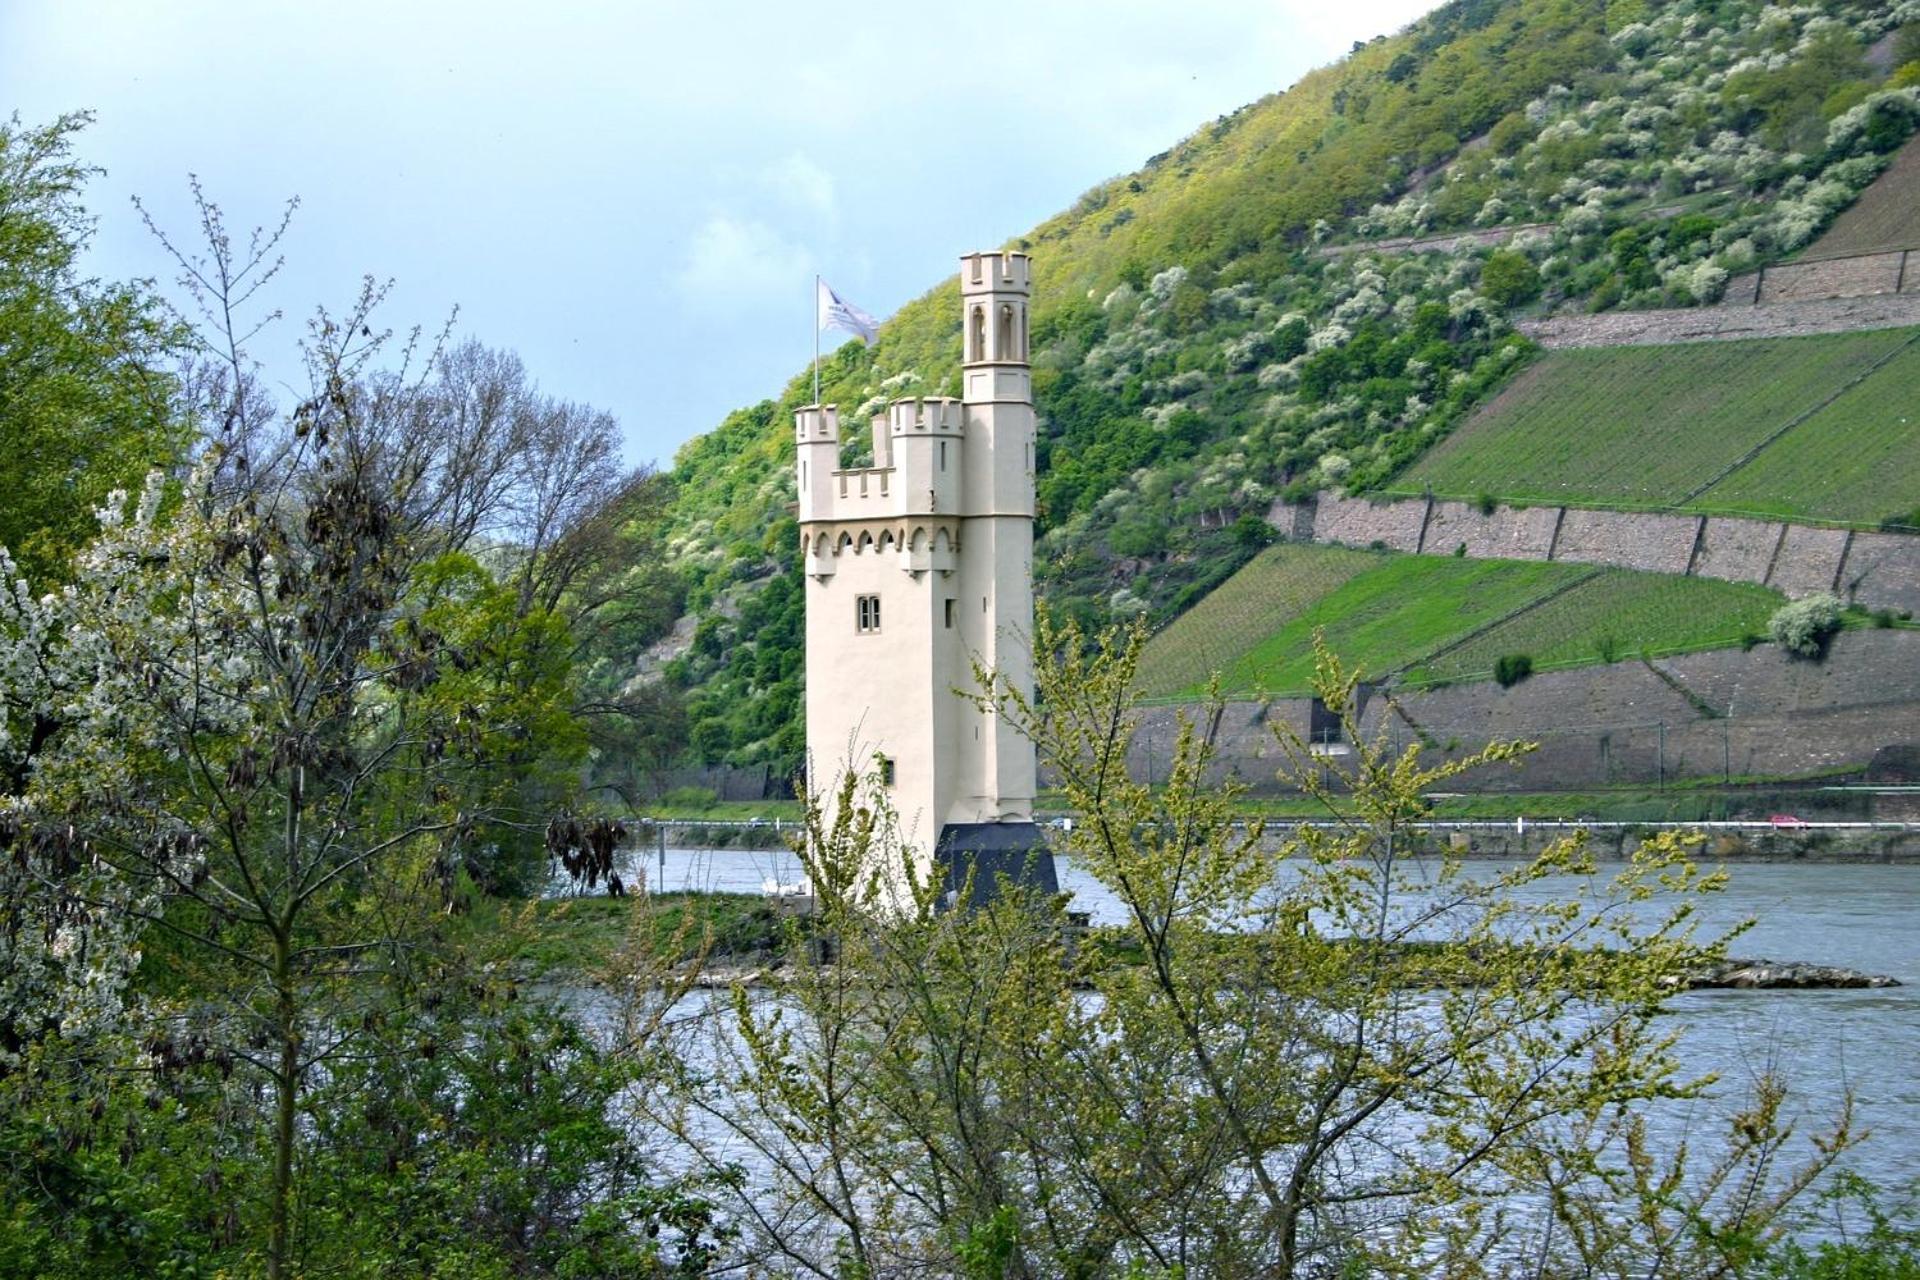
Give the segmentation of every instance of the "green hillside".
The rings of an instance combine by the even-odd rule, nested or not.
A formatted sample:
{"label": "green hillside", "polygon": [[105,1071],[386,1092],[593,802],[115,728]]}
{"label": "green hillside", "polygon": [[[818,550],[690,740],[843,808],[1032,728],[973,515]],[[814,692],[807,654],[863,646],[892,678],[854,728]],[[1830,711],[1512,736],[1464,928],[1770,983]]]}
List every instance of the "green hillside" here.
{"label": "green hillside", "polygon": [[1484,493],[1515,500],[1779,515],[1870,524],[1920,506],[1920,427],[1920,328],[1801,338],[1556,351],[1541,358],[1451,437],[1427,454],[1393,488],[1468,499]]}
{"label": "green hillside", "polygon": [[1316,630],[1348,662],[1377,677],[1398,673],[1411,682],[1488,678],[1500,657],[1526,654],[1538,670],[1731,645],[1761,631],[1784,597],[1759,586],[1561,563],[1413,556],[1285,544],[1265,551],[1220,589],[1154,636],[1143,657],[1142,691],[1153,697],[1194,697],[1203,692],[1209,672],[1219,671],[1224,693],[1239,697],[1303,693],[1313,676],[1311,642]]}
{"label": "green hillside", "polygon": [[[1259,545],[1259,520],[1276,497],[1389,484],[1525,367],[1529,345],[1510,326],[1516,312],[1685,305],[1715,300],[1731,275],[1800,251],[1884,168],[1920,118],[1920,67],[1888,69],[1865,54],[1894,30],[1892,9],[1866,0],[1789,8],[1748,0],[1453,0],[1420,21],[1204,128],[1013,241],[1035,255],[1034,385],[1040,413],[1038,591],[1056,610],[1095,625],[1143,611],[1163,622],[1202,597]],[[778,396],[742,410],[682,450],[672,472],[678,495],[664,535],[698,621],[694,647],[668,669],[686,700],[697,755],[709,760],[790,763],[798,757],[800,600],[789,502],[788,426],[810,383],[797,375]],[[826,362],[823,396],[856,422],[891,397],[957,389],[957,284],[948,279],[889,319],[872,348],[849,343]],[[1527,226],[1510,244],[1404,254],[1384,244],[1397,236]],[[1668,492],[1711,469],[1661,478]]]}

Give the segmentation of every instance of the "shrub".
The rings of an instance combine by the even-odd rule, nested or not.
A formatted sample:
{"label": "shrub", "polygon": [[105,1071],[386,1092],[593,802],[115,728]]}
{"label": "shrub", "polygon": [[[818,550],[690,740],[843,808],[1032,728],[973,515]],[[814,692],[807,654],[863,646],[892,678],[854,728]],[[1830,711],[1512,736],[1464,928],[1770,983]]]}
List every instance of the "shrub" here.
{"label": "shrub", "polygon": [[1497,508],[1497,499],[1490,493],[1480,493],[1475,500],[1475,508],[1484,516],[1491,516]]}
{"label": "shrub", "polygon": [[1278,538],[1277,531],[1258,515],[1248,513],[1239,517],[1230,529],[1235,543],[1241,548],[1253,550],[1269,545]]}
{"label": "shrub", "polygon": [[662,803],[669,808],[702,811],[710,810],[717,802],[717,794],[714,789],[695,785],[687,785],[670,789],[662,797]]}
{"label": "shrub", "polygon": [[1785,604],[1771,616],[1768,626],[1770,636],[1790,654],[1799,657],[1818,659],[1823,656],[1833,635],[1841,628],[1843,613],[1842,603],[1831,594],[1819,593]]}
{"label": "shrub", "polygon": [[1489,144],[1496,155],[1511,156],[1517,152],[1531,140],[1535,130],[1533,125],[1522,111],[1512,111],[1500,119],[1490,131]]}
{"label": "shrub", "polygon": [[1524,654],[1515,654],[1501,656],[1495,663],[1494,676],[1497,682],[1504,688],[1509,688],[1531,675],[1533,667],[1531,656]]}
{"label": "shrub", "polygon": [[1109,535],[1109,547],[1115,556],[1134,558],[1152,557],[1164,553],[1168,546],[1168,528],[1164,521],[1143,519],[1131,521],[1115,527]]}
{"label": "shrub", "polygon": [[1847,1228],[1837,1240],[1819,1240],[1809,1247],[1796,1240],[1786,1240],[1769,1253],[1765,1274],[1768,1280],[1920,1280],[1920,1208],[1910,1194],[1894,1198],[1851,1172],[1841,1172],[1818,1197],[1830,1214]]}
{"label": "shrub", "polygon": [[1487,297],[1503,306],[1515,306],[1530,301],[1541,293],[1540,273],[1523,253],[1503,249],[1490,254],[1482,268],[1479,290]]}
{"label": "shrub", "polygon": [[1880,530],[1886,532],[1912,531],[1920,528],[1920,507],[1912,510],[1893,513],[1883,517],[1879,522]]}

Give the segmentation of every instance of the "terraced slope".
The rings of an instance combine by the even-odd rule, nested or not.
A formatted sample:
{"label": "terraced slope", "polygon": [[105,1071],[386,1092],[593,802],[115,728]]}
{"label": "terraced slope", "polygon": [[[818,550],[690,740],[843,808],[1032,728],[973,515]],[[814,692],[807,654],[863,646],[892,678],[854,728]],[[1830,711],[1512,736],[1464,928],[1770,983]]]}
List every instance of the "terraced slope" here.
{"label": "terraced slope", "polygon": [[1394,491],[1468,498],[1483,494],[1520,501],[1764,514],[1866,523],[1920,504],[1920,412],[1913,397],[1920,384],[1920,328],[1798,338],[1551,352],[1400,479]]}
{"label": "terraced slope", "polygon": [[1892,165],[1859,196],[1856,203],[1841,213],[1827,231],[1805,252],[1806,259],[1822,258],[1920,247],[1920,140],[1909,141],[1897,154]]}
{"label": "terraced slope", "polygon": [[1489,628],[1407,671],[1409,681],[1487,679],[1500,656],[1525,653],[1539,670],[1626,659],[1642,652],[1669,653],[1730,646],[1748,634],[1763,634],[1768,617],[1782,602],[1782,594],[1760,586],[1622,570],[1603,570],[1508,620]]}
{"label": "terraced slope", "polygon": [[1318,628],[1344,660],[1376,676],[1402,671],[1411,680],[1483,678],[1502,654],[1526,653],[1540,666],[1583,664],[1648,652],[1663,653],[1736,644],[1744,633],[1759,630],[1783,597],[1767,589],[1707,580],[1558,563],[1407,556],[1324,547],[1288,545],[1270,549],[1151,640],[1143,659],[1143,691],[1151,697],[1191,697],[1202,693],[1209,673],[1217,669],[1230,697],[1304,693],[1312,675],[1311,640]]}
{"label": "terraced slope", "polygon": [[1144,665],[1155,696],[1203,687],[1213,672],[1242,657],[1281,624],[1302,615],[1357,574],[1379,566],[1382,558],[1371,552],[1301,544],[1281,544],[1266,549],[1219,588],[1212,591],[1153,640]]}
{"label": "terraced slope", "polygon": [[1698,497],[1691,505],[1702,510],[1726,508],[1789,516],[1806,512],[1832,519],[1866,523],[1920,506],[1920,339],[1879,371],[1845,392]]}

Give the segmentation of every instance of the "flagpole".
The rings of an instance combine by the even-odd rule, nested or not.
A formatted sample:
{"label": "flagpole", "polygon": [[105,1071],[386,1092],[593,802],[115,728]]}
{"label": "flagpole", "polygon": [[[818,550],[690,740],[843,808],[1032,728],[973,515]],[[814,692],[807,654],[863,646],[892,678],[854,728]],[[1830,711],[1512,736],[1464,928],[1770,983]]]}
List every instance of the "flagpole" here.
{"label": "flagpole", "polygon": [[817,273],[813,305],[816,313],[815,334],[815,348],[813,366],[813,404],[818,407],[820,400],[820,331],[818,308],[821,278]]}

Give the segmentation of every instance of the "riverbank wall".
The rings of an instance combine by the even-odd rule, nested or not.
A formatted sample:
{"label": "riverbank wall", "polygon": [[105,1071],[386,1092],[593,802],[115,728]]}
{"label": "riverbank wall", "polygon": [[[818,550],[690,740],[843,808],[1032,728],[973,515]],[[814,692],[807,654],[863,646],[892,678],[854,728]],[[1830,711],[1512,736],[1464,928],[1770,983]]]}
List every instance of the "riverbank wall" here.
{"label": "riverbank wall", "polygon": [[[1551,844],[1580,832],[1596,862],[1626,861],[1647,840],[1665,829],[1696,833],[1701,839],[1696,857],[1707,863],[1920,863],[1920,825],[1887,823],[1756,824],[1752,823],[1642,824],[1513,821],[1427,824],[1414,833],[1415,850],[1433,854],[1447,849],[1471,858],[1516,860],[1535,856]],[[1287,839],[1286,827],[1278,827],[1268,835],[1268,843],[1277,847]]]}
{"label": "riverbank wall", "polygon": [[[1409,852],[1432,855],[1450,851],[1474,859],[1514,860],[1535,856],[1551,844],[1580,832],[1597,862],[1625,861],[1646,840],[1662,830],[1682,830],[1700,835],[1699,857],[1708,862],[1920,863],[1920,823],[1872,822],[1753,823],[1749,822],[1671,823],[1634,823],[1522,820],[1431,822],[1409,828]],[[716,851],[762,849],[781,846],[744,843],[749,839],[768,839],[770,826],[697,827],[675,824],[672,848]],[[1295,820],[1270,819],[1263,822],[1265,847],[1278,850],[1303,824]],[[644,843],[633,848],[639,863],[646,864],[650,848]],[[795,834],[794,824],[786,824],[785,839]]]}

